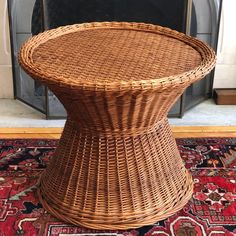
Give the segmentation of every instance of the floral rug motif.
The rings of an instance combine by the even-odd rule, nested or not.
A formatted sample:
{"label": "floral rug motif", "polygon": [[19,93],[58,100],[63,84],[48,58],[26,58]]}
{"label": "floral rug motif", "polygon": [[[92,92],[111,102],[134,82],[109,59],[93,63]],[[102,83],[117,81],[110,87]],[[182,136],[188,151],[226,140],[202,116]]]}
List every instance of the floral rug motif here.
{"label": "floral rug motif", "polygon": [[197,139],[189,138],[187,139],[177,139],[177,144],[181,155],[194,180],[194,193],[191,200],[185,206],[182,210],[170,217],[153,225],[147,226],[137,229],[132,229],[124,231],[98,231],[72,225],[66,223],[56,219],[44,210],[38,200],[36,192],[36,185],[39,177],[53,154],[58,143],[58,140],[42,140],[30,139],[0,140],[0,236],[107,236],[205,236],[231,236],[236,235],[236,138],[205,138]]}

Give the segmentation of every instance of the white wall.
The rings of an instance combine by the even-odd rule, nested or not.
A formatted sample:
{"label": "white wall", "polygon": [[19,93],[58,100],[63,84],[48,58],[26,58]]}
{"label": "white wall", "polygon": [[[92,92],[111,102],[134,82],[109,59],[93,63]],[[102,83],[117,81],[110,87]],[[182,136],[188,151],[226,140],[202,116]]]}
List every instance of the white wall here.
{"label": "white wall", "polygon": [[12,74],[11,57],[10,42],[9,31],[9,27],[7,9],[7,0],[0,0],[0,98],[13,98],[13,79]]}
{"label": "white wall", "polygon": [[214,83],[214,88],[236,88],[236,15],[235,11],[236,7],[236,0],[224,0],[223,5],[221,19],[219,39],[218,45],[217,56],[217,63],[215,72]]}

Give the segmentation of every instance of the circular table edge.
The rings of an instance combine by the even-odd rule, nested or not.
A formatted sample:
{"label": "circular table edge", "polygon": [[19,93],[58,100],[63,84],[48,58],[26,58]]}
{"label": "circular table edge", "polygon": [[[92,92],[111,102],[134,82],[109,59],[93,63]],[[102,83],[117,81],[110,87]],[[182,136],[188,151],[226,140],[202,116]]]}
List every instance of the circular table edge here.
{"label": "circular table edge", "polygon": [[[48,30],[32,37],[23,44],[19,52],[18,57],[19,62],[23,69],[35,79],[47,85],[54,85],[56,84],[62,87],[66,87],[84,90],[95,91],[112,91],[135,90],[146,90],[155,89],[164,90],[168,88],[182,87],[186,84],[190,84],[202,78],[214,68],[216,61],[215,51],[204,42],[200,40],[179,32],[175,30],[157,25],[143,23],[129,22],[90,22],[92,23],[73,24],[75,25],[62,26],[55,29]],[[178,74],[171,76],[155,79],[132,81],[133,80],[128,81],[110,82],[108,83],[104,82],[80,81],[82,80],[67,82],[62,75],[61,77],[53,77],[35,67],[32,58],[33,53],[35,48],[41,44],[47,41],[65,34],[68,34],[76,31],[85,30],[100,29],[106,28],[125,29],[136,30],[161,34],[174,38],[187,44],[199,52],[202,58],[202,61],[200,65],[193,69],[180,74]]]}

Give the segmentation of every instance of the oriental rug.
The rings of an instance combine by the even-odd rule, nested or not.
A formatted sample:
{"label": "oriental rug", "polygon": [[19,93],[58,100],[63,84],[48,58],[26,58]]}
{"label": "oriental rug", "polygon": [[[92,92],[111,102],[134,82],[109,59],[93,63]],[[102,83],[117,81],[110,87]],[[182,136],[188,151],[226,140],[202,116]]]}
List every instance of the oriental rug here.
{"label": "oriental rug", "polygon": [[194,180],[194,193],[191,199],[185,207],[174,215],[153,225],[148,226],[137,229],[132,229],[124,231],[98,231],[68,224],[56,219],[44,210],[38,200],[36,192],[36,184],[40,175],[47,165],[58,143],[58,140],[42,140],[28,139],[0,140],[0,236],[93,236],[157,236],[224,236],[222,235],[231,236],[236,235],[236,138],[203,138],[197,139],[189,138],[187,139],[177,139],[178,148],[187,168],[190,170]]}

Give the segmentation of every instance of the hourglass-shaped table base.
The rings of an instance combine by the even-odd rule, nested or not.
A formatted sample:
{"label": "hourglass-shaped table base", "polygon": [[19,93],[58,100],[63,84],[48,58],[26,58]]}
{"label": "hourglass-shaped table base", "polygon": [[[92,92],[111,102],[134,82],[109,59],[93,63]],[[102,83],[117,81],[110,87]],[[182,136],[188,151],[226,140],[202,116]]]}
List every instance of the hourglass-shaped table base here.
{"label": "hourglass-shaped table base", "polygon": [[136,136],[116,137],[106,137],[94,136],[85,133],[81,133],[73,121],[68,118],[58,147],[49,165],[46,170],[42,175],[40,181],[39,193],[43,207],[55,216],[65,221],[91,228],[102,229],[119,229],[136,228],[145,225],[152,224],[158,221],[166,218],[182,208],[191,197],[193,185],[191,177],[185,168],[178,151],[168,123],[166,118],[159,122],[152,130]]}

